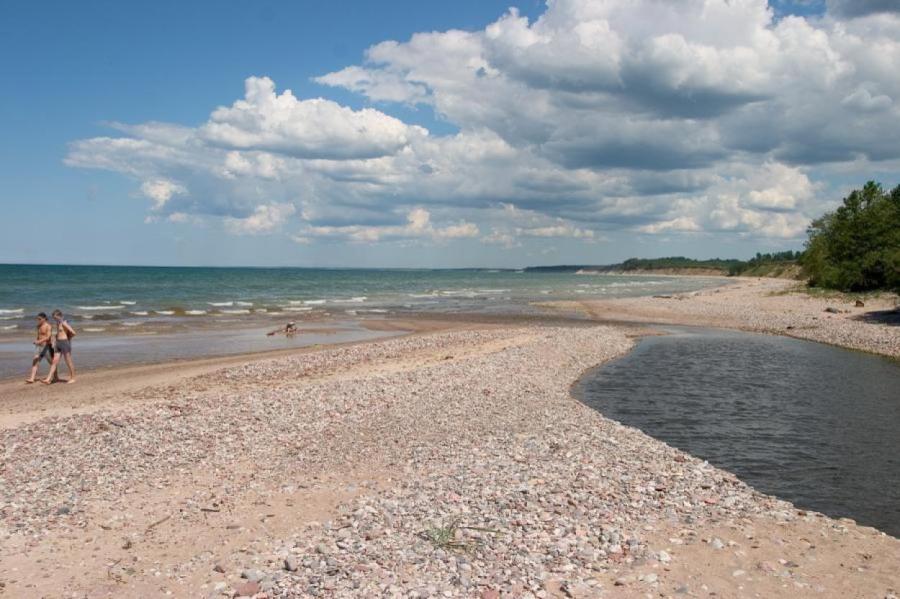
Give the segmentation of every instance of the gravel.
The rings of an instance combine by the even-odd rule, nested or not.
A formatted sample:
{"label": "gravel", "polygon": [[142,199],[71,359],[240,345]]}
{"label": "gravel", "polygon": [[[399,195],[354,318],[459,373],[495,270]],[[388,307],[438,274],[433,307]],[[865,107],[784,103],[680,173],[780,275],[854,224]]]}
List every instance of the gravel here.
{"label": "gravel", "polygon": [[[754,491],[726,472],[602,416],[569,396],[570,384],[588,368],[627,352],[633,341],[611,327],[535,327],[454,332],[403,338],[329,350],[287,359],[259,361],[176,386],[145,390],[154,403],[61,418],[50,418],[2,432],[4,467],[0,481],[0,541],[16,534],[37,543],[61,527],[87,526],[93,503],[129,505],[128,490],[174,472],[213,471],[221,475],[214,495],[225,498],[242,482],[229,474],[237,463],[252,463],[257,484],[276,483],[289,471],[324,472],[349,465],[384,464],[400,472],[392,488],[364,494],[342,504],[334,520],[308,524],[289,538],[264,539],[269,549],[242,566],[236,586],[212,587],[213,595],[250,592],[272,597],[448,597],[512,595],[517,597],[596,596],[600,573],[639,561],[667,564],[673,557],[645,539],[658,528],[688,527],[760,516],[783,521],[801,517],[791,505]],[[646,576],[642,581],[621,580],[621,584],[655,585]]]}

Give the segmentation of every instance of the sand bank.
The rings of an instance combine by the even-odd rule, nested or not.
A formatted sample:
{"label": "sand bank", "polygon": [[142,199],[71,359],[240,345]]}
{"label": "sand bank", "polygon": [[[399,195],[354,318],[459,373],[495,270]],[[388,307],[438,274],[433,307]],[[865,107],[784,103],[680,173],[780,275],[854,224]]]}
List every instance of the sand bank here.
{"label": "sand bank", "polygon": [[565,312],[578,312],[600,321],[680,324],[717,327],[786,335],[894,357],[900,356],[900,315],[895,310],[897,298],[887,295],[866,299],[864,307],[857,307],[852,299],[817,297],[797,291],[798,282],[779,279],[737,277],[734,284],[683,294],[666,296],[597,300],[544,302],[538,305]]}
{"label": "sand bank", "polygon": [[586,369],[628,351],[633,342],[619,328],[522,326],[452,330],[249,361],[189,375],[174,382],[121,391],[122,402],[84,405],[81,413],[26,422],[0,432],[4,455],[0,503],[0,577],[9,596],[233,596],[235,592],[271,597],[328,596],[571,597],[671,595],[700,596],[887,596],[899,587],[900,541],[866,528],[805,512],[746,487],[732,475],[605,418],[570,397],[569,386]]}

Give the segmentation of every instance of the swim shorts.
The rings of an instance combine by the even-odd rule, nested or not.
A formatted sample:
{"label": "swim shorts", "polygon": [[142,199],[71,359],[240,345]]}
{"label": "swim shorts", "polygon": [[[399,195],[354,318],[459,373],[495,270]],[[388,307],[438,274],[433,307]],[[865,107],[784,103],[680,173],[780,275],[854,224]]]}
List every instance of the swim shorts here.
{"label": "swim shorts", "polygon": [[67,354],[71,354],[71,345],[69,340],[57,340],[56,345],[56,351],[63,355]]}
{"label": "swim shorts", "polygon": [[38,355],[39,359],[43,360],[45,358],[52,360],[55,352],[51,343],[47,343],[41,347]]}

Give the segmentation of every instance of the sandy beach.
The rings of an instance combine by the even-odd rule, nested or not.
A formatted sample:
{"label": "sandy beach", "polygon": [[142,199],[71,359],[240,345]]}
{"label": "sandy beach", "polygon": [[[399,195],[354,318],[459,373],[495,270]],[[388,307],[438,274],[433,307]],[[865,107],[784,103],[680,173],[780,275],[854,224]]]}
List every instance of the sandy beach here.
{"label": "sandy beach", "polygon": [[863,306],[857,306],[854,299],[848,299],[837,294],[833,297],[816,297],[801,292],[797,281],[781,279],[735,277],[729,285],[682,294],[638,298],[543,302],[539,305],[556,310],[583,314],[593,319],[610,322],[679,324],[717,327],[784,335],[894,357],[900,356],[900,315],[896,296],[886,294],[866,299]]}
{"label": "sandy beach", "polygon": [[[570,387],[586,370],[628,352],[640,327],[580,322],[473,324],[460,319],[427,325],[404,337],[338,346],[83,374],[76,386],[33,389],[11,382],[0,388],[3,468],[0,480],[0,594],[12,597],[596,597],[894,597],[900,590],[900,540],[846,520],[834,520],[754,491],[731,474],[606,418],[571,397]],[[700,324],[788,334],[897,356],[897,327],[858,318],[863,310],[822,314],[824,301],[771,293],[785,290],[783,281],[743,281],[736,285],[676,298],[651,298],[555,304],[603,320]]]}

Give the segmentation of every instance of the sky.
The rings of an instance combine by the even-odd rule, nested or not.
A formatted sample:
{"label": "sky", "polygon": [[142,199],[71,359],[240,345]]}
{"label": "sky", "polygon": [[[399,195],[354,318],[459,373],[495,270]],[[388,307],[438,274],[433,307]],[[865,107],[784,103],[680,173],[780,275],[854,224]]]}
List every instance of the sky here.
{"label": "sky", "polygon": [[849,190],[873,178],[890,187],[900,182],[900,4],[897,0],[512,0],[288,2],[23,2],[9,0],[0,5],[0,262],[235,266],[512,267],[541,264],[605,264],[636,256],[747,257],[757,252],[801,248],[810,220],[835,207]]}

